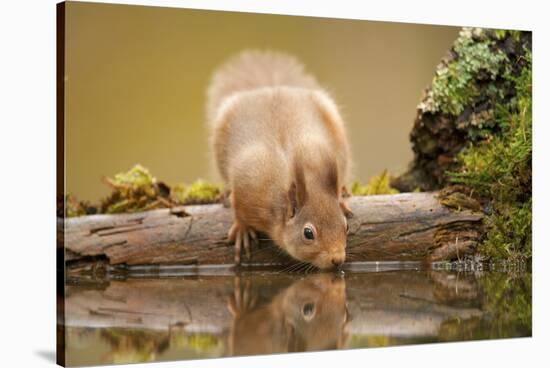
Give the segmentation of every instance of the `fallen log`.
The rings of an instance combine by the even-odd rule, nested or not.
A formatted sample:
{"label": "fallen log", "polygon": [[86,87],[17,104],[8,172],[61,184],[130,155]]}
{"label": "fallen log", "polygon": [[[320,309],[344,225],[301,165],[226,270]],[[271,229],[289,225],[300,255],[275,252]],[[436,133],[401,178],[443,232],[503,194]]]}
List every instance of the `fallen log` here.
{"label": "fallen log", "polygon": [[[184,265],[193,264],[198,265],[229,264],[233,262],[233,246],[227,242],[227,232],[232,222],[231,210],[220,204],[211,204],[162,209],[130,214],[81,216],[58,221],[59,247],[64,247],[66,265],[75,268],[101,259],[109,265],[131,266],[136,265],[164,265],[175,264]],[[347,261],[434,261],[454,259],[475,251],[481,234],[482,213],[466,209],[451,209],[440,203],[436,193],[402,193],[404,194],[355,197],[348,198],[348,203],[355,216],[349,221]],[[290,259],[279,251],[269,239],[262,236],[259,245],[253,247],[251,261],[244,260],[244,265],[268,265],[288,263]]]}

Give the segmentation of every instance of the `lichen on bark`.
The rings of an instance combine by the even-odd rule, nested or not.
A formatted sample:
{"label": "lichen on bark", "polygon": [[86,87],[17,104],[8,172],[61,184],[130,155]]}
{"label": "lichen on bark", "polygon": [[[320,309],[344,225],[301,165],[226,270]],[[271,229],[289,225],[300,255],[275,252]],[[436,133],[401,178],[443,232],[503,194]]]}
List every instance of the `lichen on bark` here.
{"label": "lichen on bark", "polygon": [[467,198],[464,193],[480,202],[486,215],[484,222],[486,233],[483,243],[479,250],[480,254],[492,259],[527,259],[531,257],[531,159],[532,153],[531,132],[532,128],[531,105],[531,33],[523,31],[496,30],[476,28],[464,28],[448,53],[438,66],[432,82],[417,108],[417,114],[410,136],[415,156],[407,172],[390,183],[401,191],[441,189],[454,184],[460,184],[464,189],[460,192],[441,197],[441,202],[456,210]]}
{"label": "lichen on bark", "polygon": [[410,138],[415,156],[407,172],[392,181],[392,186],[401,191],[426,190],[438,189],[449,183],[449,178],[445,172],[459,168],[455,158],[468,144],[488,139],[502,130],[496,118],[497,110],[508,106],[516,97],[515,83],[511,77],[517,77],[528,63],[525,55],[531,51],[531,32],[496,30],[473,28],[464,28],[450,50],[437,67],[431,86],[427,88],[421,101],[417,107],[417,112]]}

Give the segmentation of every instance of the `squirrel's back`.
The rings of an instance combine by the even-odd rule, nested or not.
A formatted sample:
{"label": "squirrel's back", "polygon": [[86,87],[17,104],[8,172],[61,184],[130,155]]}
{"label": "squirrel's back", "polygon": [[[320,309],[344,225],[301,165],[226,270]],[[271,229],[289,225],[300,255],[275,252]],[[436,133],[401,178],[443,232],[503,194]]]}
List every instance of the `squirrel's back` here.
{"label": "squirrel's back", "polygon": [[210,124],[213,124],[219,108],[224,99],[236,93],[253,90],[264,87],[284,86],[314,89],[321,89],[315,78],[305,72],[304,67],[296,58],[283,53],[271,51],[248,50],[236,55],[221,66],[214,74],[207,93],[207,118]]}

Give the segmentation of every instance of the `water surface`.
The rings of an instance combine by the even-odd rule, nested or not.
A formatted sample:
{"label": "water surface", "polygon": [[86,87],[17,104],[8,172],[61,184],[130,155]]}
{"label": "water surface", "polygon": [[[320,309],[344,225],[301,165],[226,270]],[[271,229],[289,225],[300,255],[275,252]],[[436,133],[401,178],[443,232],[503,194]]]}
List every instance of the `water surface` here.
{"label": "water surface", "polygon": [[418,267],[414,265],[395,267],[390,264],[378,264],[374,266],[349,268],[345,273],[290,274],[270,271],[241,272],[238,276],[231,271],[191,272],[168,268],[154,275],[139,269],[130,278],[117,280],[97,279],[69,279],[66,288],[66,356],[68,365],[88,365],[189,359],[243,355],[374,347],[412,344],[531,336],[531,272],[491,271],[462,272]]}

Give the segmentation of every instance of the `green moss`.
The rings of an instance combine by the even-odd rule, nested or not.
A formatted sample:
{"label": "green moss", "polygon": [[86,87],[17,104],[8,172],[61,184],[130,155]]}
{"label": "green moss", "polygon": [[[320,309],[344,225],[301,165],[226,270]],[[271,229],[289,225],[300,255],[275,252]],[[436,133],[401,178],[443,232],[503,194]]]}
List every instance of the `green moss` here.
{"label": "green moss", "polygon": [[509,37],[511,37],[517,42],[520,40],[521,36],[521,31],[511,30],[506,30],[496,29],[498,30],[494,30],[495,38],[498,40],[504,40]]}
{"label": "green moss", "polygon": [[187,188],[185,184],[181,183],[172,186],[170,195],[172,199],[176,202],[181,204],[185,202],[186,196],[186,190]]}
{"label": "green moss", "polygon": [[190,185],[180,184],[176,184],[171,188],[167,185],[158,181],[151,175],[147,169],[139,165],[137,165],[127,172],[116,174],[113,180],[108,178],[105,180],[114,190],[107,199],[103,201],[101,208],[103,213],[116,213],[141,211],[156,208],[162,208],[185,204],[203,204],[216,202],[221,192],[221,187],[217,185],[209,183],[199,179]]}
{"label": "green moss", "polygon": [[370,195],[391,194],[395,194],[400,192],[390,186],[390,176],[385,169],[381,174],[377,175],[370,179],[367,185],[363,186],[358,182],[356,181],[352,183],[351,191],[353,195],[361,196]]}
{"label": "green moss", "polygon": [[483,254],[494,259],[523,259],[531,257],[531,208],[532,204],[531,177],[532,140],[531,91],[531,54],[527,51],[524,56],[526,64],[519,75],[505,74],[504,78],[512,85],[516,96],[506,103],[500,103],[495,106],[494,122],[500,129],[476,144],[470,143],[457,157],[459,169],[448,174],[452,182],[466,185],[474,190],[477,194],[486,199],[488,215],[485,220],[487,236],[480,250]]}
{"label": "green moss", "polygon": [[[65,203],[64,202],[65,210],[65,216],[70,217],[75,217],[79,216],[86,215],[86,204],[78,200],[75,196],[71,194],[67,194],[64,199]],[[63,211],[64,210],[59,211],[58,209],[58,213]],[[63,206],[63,203],[60,204]]]}
{"label": "green moss", "polygon": [[443,204],[458,210],[463,209],[471,197],[478,200],[486,214],[485,223],[486,235],[480,248],[481,254],[494,259],[527,259],[531,257],[531,158],[532,154],[531,135],[531,33],[523,31],[497,30],[474,28],[464,28],[448,54],[438,66],[432,82],[419,106],[411,135],[415,157],[407,172],[392,181],[392,185],[402,191],[441,189],[453,184],[463,185],[467,190],[440,198]]}
{"label": "green moss", "polygon": [[100,206],[102,213],[118,213],[142,211],[148,209],[163,207],[162,200],[158,199],[162,196],[162,186],[157,185],[157,180],[150,173],[147,169],[138,164],[133,167],[129,171],[116,174],[113,178],[105,178],[105,182],[112,188],[111,194],[103,200]]}
{"label": "green moss", "polygon": [[450,186],[441,190],[438,195],[438,198],[441,204],[458,211],[462,210],[467,209],[474,211],[481,211],[481,207],[479,202],[474,198],[470,197],[472,196],[467,193],[463,193],[468,190],[468,188],[457,186]]}
{"label": "green moss", "polygon": [[86,201],[79,201],[72,195],[67,195],[58,199],[57,216],[62,217],[65,210],[65,216],[70,217],[96,213],[106,213],[110,214],[136,212],[159,208],[168,208],[179,205],[215,203],[219,201],[222,187],[218,185],[206,182],[200,179],[189,185],[177,184],[171,187],[155,178],[148,169],[138,164],[125,172],[118,173],[111,178],[104,178],[104,182],[111,188],[111,193],[106,197],[102,199],[99,205],[95,206]]}
{"label": "green moss", "polygon": [[[450,115],[457,116],[463,112],[466,106],[472,105],[475,98],[479,97],[482,92],[477,83],[482,70],[486,79],[494,81],[507,60],[506,56],[502,51],[493,49],[494,42],[482,28],[463,28],[453,46],[453,54],[438,65],[435,77],[432,82],[432,86],[427,95],[419,107],[423,112],[429,112],[433,113],[442,112]],[[475,124],[480,125],[490,120],[490,113],[489,116],[477,116]],[[499,89],[493,90],[487,92],[498,93]]]}
{"label": "green moss", "polygon": [[149,170],[142,166],[138,164],[129,170],[129,171],[116,174],[112,181],[115,185],[122,186],[142,187],[151,186],[156,182],[156,179],[150,174]]}
{"label": "green moss", "polygon": [[221,193],[221,188],[219,185],[211,184],[199,179],[190,185],[178,184],[172,187],[171,196],[174,201],[181,204],[192,204],[211,203],[217,201]]}
{"label": "green moss", "polygon": [[401,191],[411,191],[418,186],[423,190],[437,190],[450,183],[445,172],[459,169],[455,159],[457,154],[469,144],[489,139],[501,130],[498,119],[503,105],[508,105],[515,97],[515,83],[509,76],[518,76],[525,65],[525,53],[531,49],[531,33],[522,31],[495,30],[476,28],[463,28],[450,50],[438,65],[431,84],[427,89],[418,107],[410,138],[415,156],[407,172],[392,180],[392,185]]}

